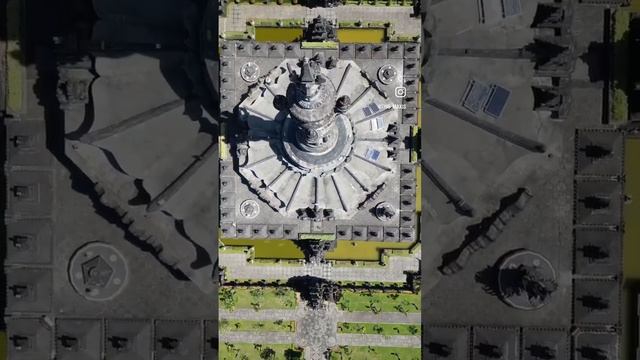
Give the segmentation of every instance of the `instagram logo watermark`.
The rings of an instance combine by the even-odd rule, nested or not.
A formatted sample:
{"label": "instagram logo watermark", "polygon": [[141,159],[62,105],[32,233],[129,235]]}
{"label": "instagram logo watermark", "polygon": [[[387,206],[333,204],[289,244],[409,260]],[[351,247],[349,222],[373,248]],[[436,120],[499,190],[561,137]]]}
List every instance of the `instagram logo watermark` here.
{"label": "instagram logo watermark", "polygon": [[393,103],[395,104],[391,104],[384,106],[385,109],[402,110],[406,109],[406,104],[397,104]]}
{"label": "instagram logo watermark", "polygon": [[406,88],[402,86],[400,86],[395,88],[395,96],[399,98],[403,98],[406,96],[407,92]]}

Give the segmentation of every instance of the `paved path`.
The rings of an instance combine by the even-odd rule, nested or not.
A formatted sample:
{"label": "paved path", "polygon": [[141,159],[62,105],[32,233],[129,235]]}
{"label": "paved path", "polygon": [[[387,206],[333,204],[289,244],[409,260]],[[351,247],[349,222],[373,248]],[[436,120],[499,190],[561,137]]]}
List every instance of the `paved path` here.
{"label": "paved path", "polygon": [[256,311],[252,309],[238,309],[231,311],[219,309],[219,318],[222,319],[247,320],[264,321],[289,320],[297,320],[302,316],[302,312],[299,310],[262,310]]}
{"label": "paved path", "polygon": [[352,312],[338,311],[338,318],[340,322],[353,322],[370,323],[415,324],[421,324],[421,313],[410,313],[404,314],[396,312],[384,312],[376,314],[369,312]]}
{"label": "paved path", "polygon": [[221,342],[241,343],[270,344],[295,344],[295,334],[291,332],[255,332],[233,331],[228,332],[220,332],[219,337]]}
{"label": "paved path", "polygon": [[314,309],[304,306],[303,311],[304,315],[298,322],[296,328],[297,329],[296,336],[297,344],[305,348],[305,359],[312,360],[324,360],[324,353],[327,349],[336,345],[337,327],[337,308],[335,304],[330,304],[325,308]]}
{"label": "paved path", "polygon": [[405,282],[407,278],[406,271],[417,271],[419,267],[418,253],[411,256],[392,256],[389,260],[389,264],[385,267],[374,268],[360,267],[335,267],[328,264],[312,264],[308,263],[300,266],[280,266],[252,265],[246,262],[246,254],[219,254],[220,265],[226,268],[226,275],[228,279],[264,279],[268,280],[287,279],[292,277],[309,275],[337,281],[360,281],[364,279],[370,281],[393,282]]}
{"label": "paved path", "polygon": [[351,281],[360,281],[364,279],[371,281],[396,282],[405,282],[407,278],[405,271],[417,271],[419,267],[419,262],[414,256],[393,256],[389,258],[389,264],[385,267],[376,268],[352,267],[333,267],[332,276],[332,280]]}
{"label": "paved path", "polygon": [[358,346],[377,346],[420,347],[420,336],[389,336],[362,334],[337,334],[337,322],[393,323],[420,324],[420,313],[410,313],[406,314],[385,312],[377,314],[369,312],[350,312],[338,311],[335,304],[330,304],[326,310],[313,310],[302,304],[295,310],[266,310],[238,309],[233,311],[219,310],[220,319],[252,320],[263,321],[290,320],[296,321],[296,333],[276,332],[220,332],[220,339],[224,342],[294,344],[305,347],[305,358],[311,360],[321,360],[323,352],[336,344]]}
{"label": "paved path", "polygon": [[[326,18],[342,21],[352,21],[356,20],[369,21],[392,21],[396,32],[400,34],[418,34],[421,28],[420,23],[420,17],[411,17],[413,10],[410,6],[401,7],[365,6],[350,5],[333,8],[315,8],[311,9],[305,6],[297,5],[291,5],[276,7],[270,6],[266,12],[267,7],[260,4],[253,5],[249,4],[231,4],[228,11],[227,17],[220,17],[219,31],[245,31],[247,22],[251,19],[311,19],[320,15]],[[275,17],[273,11],[278,11]]]}
{"label": "paved path", "polygon": [[[420,336],[391,336],[352,334],[337,334],[337,322],[395,323],[420,324],[420,313],[394,313],[348,312],[338,311],[335,304],[329,304],[328,308],[321,310],[310,309],[304,304],[300,304],[297,310],[265,310],[239,309],[232,311],[220,310],[220,319],[257,320],[265,321],[286,320],[296,320],[296,334],[279,333],[239,332],[221,333],[222,341],[232,341],[258,343],[270,342],[293,343],[305,348],[305,358],[309,360],[322,360],[324,351],[336,344],[360,346],[378,345],[406,347],[420,346]],[[275,266],[253,265],[246,262],[246,254],[219,254],[220,265],[226,268],[226,276],[230,279],[286,279],[296,276],[313,276],[331,280],[358,281],[365,279],[369,281],[396,282],[403,282],[407,280],[406,271],[417,271],[420,265],[419,252],[410,256],[391,256],[387,266],[371,268],[367,267],[335,267],[328,263],[314,264],[308,263],[298,266]]]}
{"label": "paved path", "polygon": [[337,334],[337,341],[339,345],[362,346],[376,346],[399,347],[421,347],[421,340],[420,336],[403,336],[399,335],[389,336],[380,335],[360,334]]}

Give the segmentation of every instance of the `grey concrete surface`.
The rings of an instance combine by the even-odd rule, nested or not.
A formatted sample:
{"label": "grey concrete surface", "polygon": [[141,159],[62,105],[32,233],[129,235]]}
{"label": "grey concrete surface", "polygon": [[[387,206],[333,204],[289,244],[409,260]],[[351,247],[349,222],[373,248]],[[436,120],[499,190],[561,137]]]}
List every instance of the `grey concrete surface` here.
{"label": "grey concrete surface", "polygon": [[[458,52],[457,56],[441,56],[438,52],[454,54],[450,49],[517,49],[528,45],[536,36],[545,36],[545,30],[530,28],[537,9],[537,2],[523,2],[521,15],[496,21],[488,11],[482,24],[476,1],[472,6],[462,6],[457,0],[435,1],[427,13],[425,28],[432,37],[429,42],[430,56],[423,70],[426,82],[422,93],[461,109],[462,96],[469,80],[474,79],[503,86],[511,92],[503,114],[497,119],[481,115],[482,120],[545,145],[545,151],[540,154],[529,152],[441,110],[427,104],[423,104],[423,157],[441,176],[476,212],[473,217],[460,216],[431,181],[423,178],[422,262],[423,282],[423,322],[446,326],[479,324],[499,326],[550,326],[567,329],[572,323],[573,221],[573,185],[575,128],[600,126],[603,112],[601,108],[603,82],[595,76],[601,69],[585,53],[603,39],[603,11],[566,1],[566,22],[562,31],[574,38],[575,66],[572,74],[567,73],[568,79],[575,78],[576,84],[566,83],[572,106],[567,116],[559,121],[550,118],[550,112],[535,111],[532,86],[551,85],[551,79],[540,75],[529,60],[505,59],[473,56]],[[520,247],[540,252],[550,259],[558,275],[559,288],[548,305],[534,312],[523,312],[511,309],[491,293],[491,284],[483,283],[482,275],[504,254]],[[459,247],[475,226],[499,208],[501,199],[521,187],[526,187],[534,195],[526,209],[509,223],[496,241],[474,255],[460,272],[445,277],[437,269],[443,262],[443,257]],[[610,170],[599,169],[606,172],[616,171],[613,162]],[[485,1],[485,11],[493,5]]]}
{"label": "grey concrete surface", "polygon": [[[319,15],[340,21],[383,21],[393,23],[394,29],[398,34],[409,35],[418,35],[420,27],[420,17],[410,17],[413,11],[411,7],[372,7],[361,8],[355,5],[341,6],[337,8],[313,8],[311,9],[301,5],[294,5],[292,6],[282,6],[277,8],[278,14],[275,19],[311,19]],[[229,8],[229,16],[220,19],[219,30],[221,34],[227,31],[245,31],[247,22],[253,19],[273,19],[274,15],[266,11],[264,5],[256,4],[257,5],[243,4],[239,5],[231,4]]]}
{"label": "grey concrete surface", "polygon": [[269,310],[260,310],[256,311],[251,309],[237,309],[232,311],[221,309],[218,313],[220,319],[224,319],[233,320],[231,319],[244,320],[269,321],[282,320],[295,320],[300,318],[303,313],[301,309],[293,310],[277,310],[273,309]]}
{"label": "grey concrete surface", "polygon": [[390,282],[407,282],[407,272],[418,271],[420,261],[413,256],[390,256],[387,266],[378,268],[373,268],[349,266],[341,266],[337,267],[330,264],[314,264],[308,263],[302,266],[252,265],[246,261],[246,254],[222,254],[219,258],[219,265],[226,268],[225,276],[229,279],[264,279],[268,280],[277,279],[287,279],[296,276],[310,275],[340,281],[359,281],[364,278],[369,281]]}
{"label": "grey concrete surface", "polygon": [[291,344],[295,343],[295,334],[283,332],[246,332],[235,331],[231,332],[220,332],[220,341],[234,343],[271,344]]}
{"label": "grey concrete surface", "polygon": [[374,314],[370,312],[356,312],[338,311],[338,318],[340,322],[351,322],[374,323],[387,323],[392,324],[396,323],[401,324],[421,324],[421,313],[408,313],[404,314],[400,313],[381,312],[377,314]]}
{"label": "grey concrete surface", "polygon": [[341,345],[358,346],[378,346],[382,345],[391,347],[420,347],[421,341],[419,336],[396,335],[392,336],[376,335],[354,334],[337,334],[337,343]]}

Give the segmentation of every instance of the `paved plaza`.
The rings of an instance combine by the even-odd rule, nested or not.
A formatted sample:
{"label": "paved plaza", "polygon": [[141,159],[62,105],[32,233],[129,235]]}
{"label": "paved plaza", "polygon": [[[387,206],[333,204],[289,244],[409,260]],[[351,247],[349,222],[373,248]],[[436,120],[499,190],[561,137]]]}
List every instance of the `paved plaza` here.
{"label": "paved plaza", "polygon": [[338,281],[360,281],[364,279],[377,282],[406,282],[408,272],[416,272],[419,268],[419,253],[408,256],[389,256],[388,264],[379,268],[348,266],[333,266],[329,263],[306,263],[300,266],[292,265],[253,265],[248,262],[246,254],[223,254],[219,256],[220,266],[225,268],[225,275],[228,280],[259,279],[271,280],[286,279],[298,276],[313,276]]}
{"label": "paved plaza", "polygon": [[[277,8],[278,12],[277,19],[312,19],[320,15],[321,16],[339,21],[354,21],[393,22],[395,31],[399,34],[408,35],[416,35],[413,29],[420,28],[420,17],[412,17],[413,8],[407,6],[397,7],[368,7],[364,9],[358,6],[352,5],[342,6],[338,9],[334,8],[309,8],[299,5],[286,5]],[[230,4],[228,9],[229,13],[227,17],[220,18],[219,29],[221,34],[227,31],[238,31],[245,32],[248,21],[256,19],[274,19],[274,15],[265,10],[266,6],[257,4],[256,5],[244,4]]]}

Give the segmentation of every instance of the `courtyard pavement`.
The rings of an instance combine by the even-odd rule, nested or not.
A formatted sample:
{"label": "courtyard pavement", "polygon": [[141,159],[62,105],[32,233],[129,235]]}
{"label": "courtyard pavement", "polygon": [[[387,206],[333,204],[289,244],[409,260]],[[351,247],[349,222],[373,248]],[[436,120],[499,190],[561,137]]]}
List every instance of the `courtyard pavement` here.
{"label": "courtyard pavement", "polygon": [[247,22],[253,19],[311,19],[320,15],[326,18],[342,21],[389,21],[393,23],[395,31],[400,34],[416,34],[420,28],[420,17],[410,17],[414,10],[410,7],[383,7],[347,5],[334,8],[309,8],[299,5],[292,5],[280,6],[276,8],[258,4],[253,5],[247,4],[231,4],[228,11],[227,17],[220,17],[219,29],[221,34],[225,31],[245,31]]}
{"label": "courtyard pavement", "polygon": [[313,276],[338,281],[360,281],[364,279],[374,282],[403,282],[407,280],[406,272],[413,272],[418,270],[420,253],[409,256],[391,256],[388,261],[388,266],[377,268],[346,266],[335,267],[327,263],[321,264],[315,264],[307,263],[301,266],[263,265],[253,265],[248,263],[245,254],[227,254],[221,253],[219,256],[220,266],[226,268],[225,276],[229,279],[263,279],[267,280],[284,279],[299,276]]}

